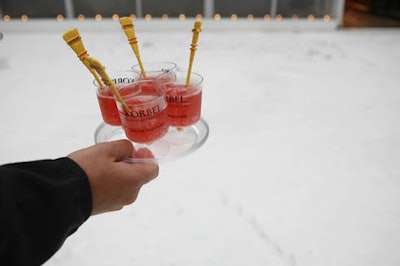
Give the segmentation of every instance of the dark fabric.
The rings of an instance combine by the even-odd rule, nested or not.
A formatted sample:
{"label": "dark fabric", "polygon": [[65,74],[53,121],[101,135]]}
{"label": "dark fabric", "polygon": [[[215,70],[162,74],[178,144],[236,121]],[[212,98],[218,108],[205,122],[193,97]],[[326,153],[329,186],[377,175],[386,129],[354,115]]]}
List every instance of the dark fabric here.
{"label": "dark fabric", "polygon": [[11,164],[0,166],[0,265],[17,266],[41,265],[53,255],[61,246],[67,237],[76,231],[81,224],[90,216],[92,208],[92,196],[89,181],[84,171],[72,160],[66,157],[54,160],[44,160]]}

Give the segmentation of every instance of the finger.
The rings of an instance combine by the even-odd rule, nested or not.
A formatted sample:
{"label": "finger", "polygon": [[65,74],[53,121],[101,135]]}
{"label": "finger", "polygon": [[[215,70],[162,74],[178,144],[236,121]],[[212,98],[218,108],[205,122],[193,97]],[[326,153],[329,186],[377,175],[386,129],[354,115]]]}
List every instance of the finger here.
{"label": "finger", "polygon": [[143,164],[137,164],[137,166],[139,173],[142,173],[142,184],[145,184],[149,182],[157,177],[159,173],[159,165],[154,163],[145,163],[147,164],[141,163]]}
{"label": "finger", "polygon": [[136,163],[132,164],[124,162],[119,162],[120,166],[120,168],[123,172],[128,174],[126,177],[129,181],[130,182],[143,185],[149,182],[158,176],[159,172],[159,167],[157,164],[151,163]]}
{"label": "finger", "polygon": [[127,140],[118,140],[116,141],[108,142],[106,148],[109,155],[113,158],[115,162],[119,162],[125,159],[130,157],[134,150],[134,148],[131,142]]}
{"label": "finger", "polygon": [[138,198],[141,187],[142,186],[133,186],[129,194],[128,192],[127,195],[128,197],[123,201],[123,205],[129,205],[136,201],[137,197]]}
{"label": "finger", "polygon": [[135,151],[132,155],[133,158],[143,158],[154,159],[155,157],[151,151],[149,149],[145,148],[139,148],[139,149]]}

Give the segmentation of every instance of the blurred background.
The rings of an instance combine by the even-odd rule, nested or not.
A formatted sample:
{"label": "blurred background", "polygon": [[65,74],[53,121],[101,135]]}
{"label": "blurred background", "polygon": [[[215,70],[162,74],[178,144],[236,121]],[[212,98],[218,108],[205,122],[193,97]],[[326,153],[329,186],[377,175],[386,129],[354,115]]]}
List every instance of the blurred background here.
{"label": "blurred background", "polygon": [[67,18],[76,18],[80,19],[91,18],[99,19],[118,15],[149,19],[158,17],[164,19],[176,17],[194,17],[199,16],[217,19],[226,18],[234,19],[243,18],[252,19],[256,18],[273,19],[305,19],[309,20],[318,19],[328,20],[333,19],[338,20],[337,27],[400,27],[400,0],[268,0],[250,0],[244,1],[234,0],[195,0],[191,1],[181,0],[162,1],[150,0],[116,0],[112,1],[104,0],[34,0],[0,0],[0,14],[3,20],[19,19],[26,20],[32,18],[56,18],[60,20]]}

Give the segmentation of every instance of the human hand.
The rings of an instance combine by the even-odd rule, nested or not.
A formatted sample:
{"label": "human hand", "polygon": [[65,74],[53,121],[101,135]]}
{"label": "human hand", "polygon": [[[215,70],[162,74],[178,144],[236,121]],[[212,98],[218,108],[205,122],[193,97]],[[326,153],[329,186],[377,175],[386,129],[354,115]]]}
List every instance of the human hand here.
{"label": "human hand", "polygon": [[131,142],[127,140],[118,140],[113,142],[101,143],[72,153],[67,157],[78,163],[88,176],[92,192],[93,204],[92,215],[118,210],[122,209],[123,206],[133,203],[137,198],[140,188],[158,175],[159,168],[157,164],[151,163],[136,163],[132,164],[122,161],[128,158],[134,153],[136,157],[143,156],[148,158],[151,153],[149,150],[135,150]]}

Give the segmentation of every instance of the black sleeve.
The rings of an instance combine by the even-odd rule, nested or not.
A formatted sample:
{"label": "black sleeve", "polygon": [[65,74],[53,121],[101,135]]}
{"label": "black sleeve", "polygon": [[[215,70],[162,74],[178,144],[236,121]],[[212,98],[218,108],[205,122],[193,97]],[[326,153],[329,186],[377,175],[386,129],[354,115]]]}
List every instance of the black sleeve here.
{"label": "black sleeve", "polygon": [[67,237],[76,231],[81,224],[87,220],[91,213],[92,207],[92,196],[89,181],[84,171],[72,160],[67,157],[54,160],[45,160],[19,163],[0,166],[0,265],[16,265],[20,266],[41,265],[53,255],[61,246]]}

